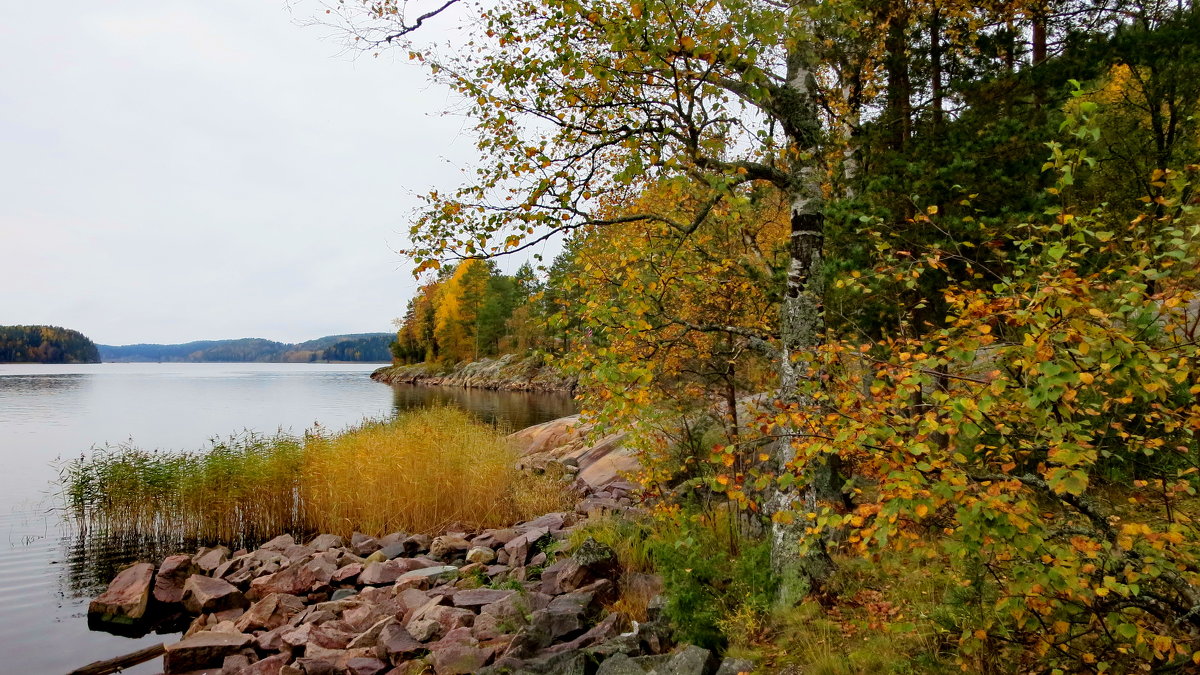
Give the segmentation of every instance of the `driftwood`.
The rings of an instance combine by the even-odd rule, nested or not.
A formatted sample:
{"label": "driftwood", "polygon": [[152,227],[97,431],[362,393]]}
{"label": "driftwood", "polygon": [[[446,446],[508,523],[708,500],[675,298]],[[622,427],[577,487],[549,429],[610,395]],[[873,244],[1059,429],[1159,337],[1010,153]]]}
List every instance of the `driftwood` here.
{"label": "driftwood", "polygon": [[159,643],[128,654],[105,660],[97,661],[72,671],[67,675],[108,675],[149,660],[162,655],[165,651],[165,643]]}

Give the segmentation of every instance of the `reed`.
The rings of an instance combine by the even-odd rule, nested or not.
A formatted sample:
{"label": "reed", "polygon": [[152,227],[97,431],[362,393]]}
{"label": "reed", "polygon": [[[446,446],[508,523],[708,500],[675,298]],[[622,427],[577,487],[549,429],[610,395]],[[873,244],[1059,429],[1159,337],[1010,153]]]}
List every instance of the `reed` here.
{"label": "reed", "polygon": [[178,453],[143,450],[128,444],[102,448],[61,466],[58,492],[64,507],[83,529],[105,533],[234,543],[249,543],[282,533],[332,532],[347,535],[355,530],[377,535],[393,531],[436,532],[456,523],[470,528],[497,526],[569,506],[562,483],[547,477],[527,476],[514,468],[514,453],[501,433],[453,407],[436,407],[405,413],[388,422],[368,422],[340,434],[308,433],[300,437],[280,432],[274,435],[247,434],[213,442],[202,451]]}

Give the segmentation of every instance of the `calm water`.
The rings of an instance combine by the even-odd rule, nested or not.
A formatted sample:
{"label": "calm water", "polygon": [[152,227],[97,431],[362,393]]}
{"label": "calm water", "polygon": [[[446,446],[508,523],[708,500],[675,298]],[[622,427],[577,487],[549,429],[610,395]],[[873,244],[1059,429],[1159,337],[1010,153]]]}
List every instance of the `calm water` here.
{"label": "calm water", "polygon": [[[49,486],[57,474],[53,464],[58,459],[77,456],[93,446],[129,442],[144,448],[193,449],[203,447],[209,439],[248,429],[268,433],[279,428],[299,432],[316,424],[333,429],[431,403],[454,403],[505,429],[516,429],[574,413],[572,400],[563,396],[401,386],[391,388],[368,380],[375,364],[108,364],[65,366],[0,364],[0,565],[0,673],[63,673],[92,661],[122,654],[165,639],[154,635],[133,639],[87,630],[86,603],[103,589],[122,564],[147,554],[144,542],[118,542],[79,538],[64,528],[53,514]],[[125,672],[161,673],[161,664],[153,661]],[[171,551],[151,551],[150,555],[165,555]]]}

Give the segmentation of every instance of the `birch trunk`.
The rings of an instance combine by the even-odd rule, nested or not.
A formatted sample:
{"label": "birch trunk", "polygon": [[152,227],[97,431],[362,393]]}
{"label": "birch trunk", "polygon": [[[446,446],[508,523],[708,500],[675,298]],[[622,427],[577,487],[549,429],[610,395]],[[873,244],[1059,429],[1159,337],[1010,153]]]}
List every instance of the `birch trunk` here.
{"label": "birch trunk", "polygon": [[[781,345],[778,399],[792,407],[812,405],[801,393],[800,385],[818,375],[813,352],[820,344],[825,330],[822,312],[823,285],[824,204],[818,146],[820,123],[815,97],[816,88],[811,58],[806,51],[798,50],[789,57],[786,100],[779,102],[785,129],[801,158],[793,172],[788,190],[791,206],[790,261],[780,320]],[[795,516],[791,523],[775,521],[772,528],[772,567],[781,580],[780,601],[790,603],[806,592],[823,586],[835,567],[820,538],[806,547],[801,545],[806,526],[805,513],[818,511],[820,503],[840,500],[840,487],[828,457],[808,462],[800,482],[803,487],[798,494],[780,490],[774,494],[768,507],[772,514],[789,512]],[[775,446],[775,460],[782,472],[797,459],[790,434],[798,430],[786,426]]]}

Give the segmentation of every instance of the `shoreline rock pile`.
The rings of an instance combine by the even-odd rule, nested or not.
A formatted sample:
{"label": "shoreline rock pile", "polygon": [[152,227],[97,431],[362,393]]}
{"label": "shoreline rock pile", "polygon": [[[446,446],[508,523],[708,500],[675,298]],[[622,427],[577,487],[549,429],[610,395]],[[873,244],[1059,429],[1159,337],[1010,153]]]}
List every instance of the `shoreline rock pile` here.
{"label": "shoreline rock pile", "polygon": [[167,646],[163,661],[165,674],[214,673],[233,675],[375,675],[540,673],[570,675],[729,674],[751,670],[747,662],[718,662],[710,651],[690,645],[673,651],[670,631],[656,618],[639,624],[605,608],[617,598],[620,570],[612,550],[588,538],[570,555],[563,550],[565,542],[590,513],[631,510],[630,484],[619,480],[587,495],[575,513],[553,513],[507,528],[465,532],[451,528],[439,537],[397,532],[378,539],[359,533],[349,539],[323,533],[304,545],[284,534],[251,551],[232,552],[223,546],[203,548],[194,555],[172,555],[157,566],[142,562],[123,570],[89,609],[90,621],[126,625],[174,614],[192,618],[182,640]]}

